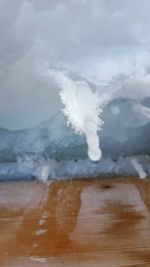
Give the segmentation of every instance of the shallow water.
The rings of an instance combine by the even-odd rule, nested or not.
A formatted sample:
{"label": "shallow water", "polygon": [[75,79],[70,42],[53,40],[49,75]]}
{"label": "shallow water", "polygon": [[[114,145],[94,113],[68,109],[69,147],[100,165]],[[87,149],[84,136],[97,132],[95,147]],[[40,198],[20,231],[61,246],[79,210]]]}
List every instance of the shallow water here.
{"label": "shallow water", "polygon": [[81,180],[52,182],[48,185],[38,182],[30,182],[6,183],[0,184],[0,228],[1,232],[0,239],[0,266],[10,267],[35,266],[58,266],[92,266],[150,266],[150,180],[126,179],[92,179],[90,180]]}

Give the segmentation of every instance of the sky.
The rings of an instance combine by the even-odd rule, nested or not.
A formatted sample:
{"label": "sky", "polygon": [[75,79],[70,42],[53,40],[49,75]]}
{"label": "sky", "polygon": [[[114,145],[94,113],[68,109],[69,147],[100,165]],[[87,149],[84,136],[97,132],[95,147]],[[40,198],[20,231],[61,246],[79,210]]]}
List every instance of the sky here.
{"label": "sky", "polygon": [[[39,69],[46,64],[52,68],[66,68],[82,76],[97,85],[106,85],[113,79],[125,75],[127,78],[126,86],[119,89],[118,96],[138,98],[143,98],[150,95],[150,21],[149,16],[150,4],[149,0],[64,0],[0,0],[0,111],[0,127],[11,129],[15,129],[28,128],[52,117],[61,107],[61,101],[59,97],[59,90],[52,81],[40,73]],[[110,85],[108,91],[112,89]]]}

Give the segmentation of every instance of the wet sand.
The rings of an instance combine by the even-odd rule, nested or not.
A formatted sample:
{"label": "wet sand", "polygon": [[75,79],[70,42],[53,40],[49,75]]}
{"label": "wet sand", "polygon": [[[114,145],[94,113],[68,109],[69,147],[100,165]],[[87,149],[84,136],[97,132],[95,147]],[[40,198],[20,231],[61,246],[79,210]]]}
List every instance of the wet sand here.
{"label": "wet sand", "polygon": [[98,267],[96,266],[109,267],[118,266],[123,267],[127,266],[140,267],[150,266],[150,180],[144,180],[121,178],[123,179],[97,179],[66,181],[53,182],[48,185],[37,182],[0,183],[0,267],[45,267]]}

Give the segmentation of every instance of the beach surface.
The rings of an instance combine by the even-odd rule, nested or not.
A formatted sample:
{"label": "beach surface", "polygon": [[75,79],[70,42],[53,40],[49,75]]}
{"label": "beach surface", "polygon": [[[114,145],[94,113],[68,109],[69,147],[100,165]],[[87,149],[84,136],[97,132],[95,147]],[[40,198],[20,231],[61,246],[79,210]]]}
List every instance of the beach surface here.
{"label": "beach surface", "polygon": [[54,181],[47,184],[39,182],[12,182],[0,184],[0,267],[55,267],[99,267],[123,267],[127,266],[138,267],[146,267],[150,266],[150,179],[141,180],[133,178],[97,178],[97,179],[62,181]]}

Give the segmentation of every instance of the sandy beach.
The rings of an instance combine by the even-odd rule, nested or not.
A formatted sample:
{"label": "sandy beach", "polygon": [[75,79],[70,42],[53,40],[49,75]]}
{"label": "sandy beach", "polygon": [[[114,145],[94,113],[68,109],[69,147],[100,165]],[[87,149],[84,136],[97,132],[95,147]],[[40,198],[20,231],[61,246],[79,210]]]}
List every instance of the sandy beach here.
{"label": "sandy beach", "polygon": [[49,266],[53,267],[100,266],[118,266],[122,267],[127,266],[146,267],[150,266],[150,180],[142,180],[129,178],[106,179],[94,179],[51,182],[47,185],[39,182],[22,182],[0,183],[0,266],[11,267],[38,267]]}

